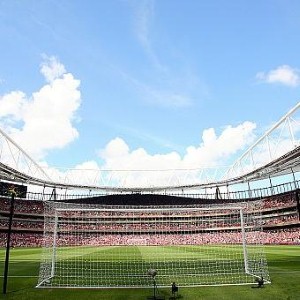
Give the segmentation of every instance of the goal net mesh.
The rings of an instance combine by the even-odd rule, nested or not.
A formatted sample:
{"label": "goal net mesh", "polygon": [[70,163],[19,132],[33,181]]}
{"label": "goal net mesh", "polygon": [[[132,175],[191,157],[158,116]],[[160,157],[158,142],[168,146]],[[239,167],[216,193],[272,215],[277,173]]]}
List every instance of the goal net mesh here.
{"label": "goal net mesh", "polygon": [[171,282],[175,282],[182,286],[253,284],[257,278],[263,277],[265,283],[270,281],[261,238],[261,224],[260,201],[247,203],[187,206],[116,206],[64,203],[45,201],[44,241],[43,254],[37,287],[89,287],[93,288],[118,287],[150,287],[154,279],[148,274],[148,270],[155,270],[157,274],[155,278],[158,286],[170,286]]}

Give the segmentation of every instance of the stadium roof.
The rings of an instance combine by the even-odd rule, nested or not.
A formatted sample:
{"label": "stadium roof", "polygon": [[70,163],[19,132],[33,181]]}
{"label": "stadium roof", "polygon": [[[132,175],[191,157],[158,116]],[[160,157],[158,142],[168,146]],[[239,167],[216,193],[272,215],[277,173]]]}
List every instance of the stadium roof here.
{"label": "stadium roof", "polygon": [[[95,170],[97,180],[89,180],[86,183],[81,180],[74,180],[74,170],[69,172],[70,178],[56,179],[51,177],[47,174],[46,170],[41,167],[18,145],[4,132],[0,128],[0,180],[25,184],[72,189],[80,189],[114,191],[152,191],[210,187],[217,186],[224,186],[243,182],[247,182],[299,172],[300,170],[300,137],[298,137],[300,130],[300,124],[296,115],[300,107],[300,102],[285,115],[270,129],[260,138],[229,168],[218,178],[213,178],[209,179],[205,174],[206,169],[184,170],[169,170],[169,177],[165,184],[159,185],[154,185],[149,182],[143,185],[135,186],[126,184],[126,181],[112,180],[117,173],[120,177],[120,171],[124,176],[125,172],[132,174],[133,173],[140,175],[150,171],[155,172],[162,172],[167,170]],[[82,179],[85,170],[76,170]],[[69,180],[72,176],[73,180]]]}

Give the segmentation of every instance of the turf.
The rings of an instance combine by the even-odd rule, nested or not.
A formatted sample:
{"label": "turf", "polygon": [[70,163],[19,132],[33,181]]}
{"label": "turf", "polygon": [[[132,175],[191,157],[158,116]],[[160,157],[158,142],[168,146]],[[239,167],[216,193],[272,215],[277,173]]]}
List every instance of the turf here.
{"label": "turf", "polygon": [[[229,286],[215,287],[179,288],[179,295],[181,299],[188,299],[192,300],[201,299],[245,299],[300,300],[300,246],[265,246],[272,285],[267,285],[263,288],[257,288],[253,286]],[[97,299],[145,299],[152,294],[152,289],[78,289],[36,289],[35,286],[37,284],[41,254],[41,248],[21,248],[17,249],[12,249],[10,262],[7,295],[0,294],[0,299],[33,300],[39,299],[43,300],[62,299],[86,299],[90,300]],[[2,276],[3,272],[5,250],[0,248],[0,271]],[[158,291],[168,299],[171,295],[170,288],[163,288]],[[2,289],[3,280],[1,276],[0,284]],[[112,255],[109,252],[105,255]]]}
{"label": "turf", "polygon": [[[126,246],[104,247],[91,246],[69,247],[61,247],[56,249],[55,255],[56,259],[55,268],[55,276],[49,280],[53,255],[52,251],[49,254],[49,261],[48,276],[45,272],[46,281],[44,281],[46,286],[59,286],[66,285],[74,287],[117,287],[124,286],[146,287],[151,286],[153,282],[151,276],[147,275],[147,270],[154,269],[158,271],[157,282],[158,286],[165,286],[169,287],[171,282],[175,281],[181,286],[209,285],[214,284],[253,283],[254,278],[244,272],[244,268],[243,249],[241,245],[226,245],[226,247],[219,245],[196,246],[190,245],[184,246]],[[248,247],[248,253],[251,257],[251,247]]]}

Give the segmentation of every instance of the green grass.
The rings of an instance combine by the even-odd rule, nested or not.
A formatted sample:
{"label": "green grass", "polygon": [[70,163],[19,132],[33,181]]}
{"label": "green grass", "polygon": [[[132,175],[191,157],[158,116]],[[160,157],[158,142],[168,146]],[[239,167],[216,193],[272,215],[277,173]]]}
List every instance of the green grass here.
{"label": "green grass", "polygon": [[[117,287],[124,286],[147,287],[152,285],[152,278],[147,275],[147,270],[154,269],[158,270],[157,283],[161,286],[165,286],[169,287],[171,282],[175,281],[182,286],[209,285],[219,283],[227,284],[238,283],[253,283],[253,277],[244,273],[244,269],[243,248],[239,245],[215,246],[211,245],[198,247],[198,246],[186,245],[188,246],[132,246],[98,247],[87,246],[75,247],[63,247],[57,248],[56,253],[55,275],[51,280],[47,280],[47,286],[59,286],[67,284],[74,287],[90,286],[91,287]],[[248,255],[251,256],[252,250],[258,250],[258,248],[248,247]],[[49,252],[49,260],[52,260],[53,255]],[[44,276],[48,279],[51,274]],[[50,262],[48,271],[50,272]]]}
{"label": "green grass", "polygon": [[[272,283],[260,289],[249,286],[233,286],[185,288],[180,287],[179,292],[181,299],[188,299],[192,300],[203,299],[212,299],[216,300],[221,299],[233,299],[300,300],[300,246],[266,246],[265,250],[267,257],[270,275]],[[45,289],[36,289],[35,286],[37,284],[41,252],[40,248],[20,248],[11,250],[11,257],[9,271],[7,295],[0,294],[0,299],[32,300],[43,299],[47,300],[58,299],[71,300],[117,299],[145,299],[153,293],[150,287],[146,289],[53,289],[49,288]],[[144,259],[150,261],[154,258],[152,252],[139,247],[132,247],[128,251],[140,251]],[[0,273],[1,278],[0,282],[2,291],[3,280],[2,276],[3,272],[5,249],[0,249]],[[100,255],[102,260],[113,258],[116,252],[103,248]],[[168,249],[162,246],[162,251],[166,251],[170,256],[170,262],[175,258],[180,259],[181,252],[172,252],[172,248]],[[198,257],[201,253],[197,247],[192,247],[189,254],[193,257]],[[170,288],[163,288],[158,290],[168,299],[171,295]],[[93,252],[91,248],[87,247],[85,251],[88,256],[95,255],[95,259],[99,259],[99,253]],[[69,259],[72,259],[74,253],[69,253]],[[120,252],[125,256],[129,253]],[[113,265],[113,269],[117,267]]]}

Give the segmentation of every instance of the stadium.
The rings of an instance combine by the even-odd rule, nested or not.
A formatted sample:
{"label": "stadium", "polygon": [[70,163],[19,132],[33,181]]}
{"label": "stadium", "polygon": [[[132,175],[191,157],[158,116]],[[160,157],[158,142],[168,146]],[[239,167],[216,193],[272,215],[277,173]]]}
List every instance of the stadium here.
{"label": "stadium", "polygon": [[[144,299],[176,299],[299,299],[300,261],[300,228],[299,173],[300,169],[299,102],[258,140],[231,166],[225,170],[216,168],[151,170],[69,170],[56,176],[41,167],[18,145],[4,132],[0,130],[0,243],[2,282],[5,299]],[[177,290],[171,290],[171,283],[176,283]]]}

